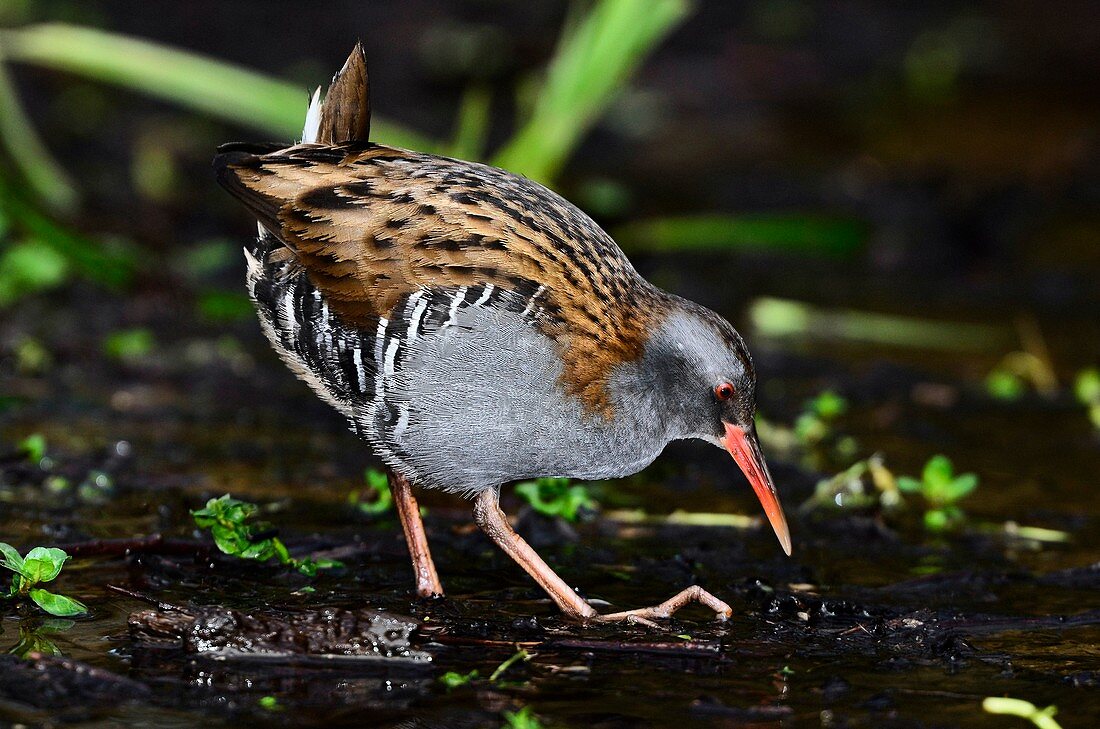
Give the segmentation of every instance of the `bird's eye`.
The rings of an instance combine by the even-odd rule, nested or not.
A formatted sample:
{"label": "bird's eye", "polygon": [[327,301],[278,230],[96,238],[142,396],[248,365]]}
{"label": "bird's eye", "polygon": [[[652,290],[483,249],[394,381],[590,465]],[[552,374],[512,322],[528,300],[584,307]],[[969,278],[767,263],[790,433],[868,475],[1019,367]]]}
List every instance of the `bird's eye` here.
{"label": "bird's eye", "polygon": [[721,383],[714,388],[715,397],[720,401],[724,401],[728,400],[733,396],[735,391],[733,385],[729,383]]}

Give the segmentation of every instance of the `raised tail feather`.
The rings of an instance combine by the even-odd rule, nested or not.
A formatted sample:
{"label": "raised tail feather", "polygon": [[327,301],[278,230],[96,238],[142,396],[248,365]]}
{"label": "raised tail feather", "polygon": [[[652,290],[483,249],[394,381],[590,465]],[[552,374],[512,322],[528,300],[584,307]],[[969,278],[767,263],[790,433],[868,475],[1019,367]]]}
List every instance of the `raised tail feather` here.
{"label": "raised tail feather", "polygon": [[[358,41],[341,70],[334,77],[322,101],[319,88],[313,96],[306,114],[302,143],[333,145],[350,142],[365,142],[369,140],[370,117],[369,83],[363,46]],[[221,145],[213,162],[217,181],[255,215],[261,223],[274,233],[278,228],[277,211],[272,200],[256,193],[241,183],[237,170],[253,168],[259,165],[259,156],[286,149],[288,145],[276,143],[237,143]]]}

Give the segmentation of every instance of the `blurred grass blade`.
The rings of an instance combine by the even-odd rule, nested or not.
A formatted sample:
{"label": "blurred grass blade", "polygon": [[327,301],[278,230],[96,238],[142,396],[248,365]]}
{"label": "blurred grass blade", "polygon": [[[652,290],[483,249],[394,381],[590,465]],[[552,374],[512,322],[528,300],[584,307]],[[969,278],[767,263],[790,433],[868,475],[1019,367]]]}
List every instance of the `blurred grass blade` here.
{"label": "blurred grass blade", "polygon": [[850,257],[861,249],[867,238],[867,226],[856,220],[805,215],[737,216],[715,214],[655,219],[627,224],[616,229],[614,237],[623,247],[655,252],[681,252],[688,251],[719,252],[733,248],[754,248],[802,253],[817,253],[839,257]]}
{"label": "blurred grass blade", "polygon": [[951,351],[987,351],[1002,348],[1012,339],[1007,328],[984,324],[952,322],[853,310],[828,310],[797,301],[764,297],[757,299],[750,305],[748,316],[754,330],[758,336],[781,338],[792,337],[808,339],[843,340],[888,346]]}
{"label": "blurred grass blade", "polygon": [[68,175],[52,156],[36,132],[20,103],[17,91],[7,71],[3,55],[4,46],[0,44],[0,143],[34,192],[54,210],[65,213],[73,211],[78,203],[78,194]]}
{"label": "blurred grass blade", "polygon": [[[8,59],[72,73],[142,92],[221,119],[263,131],[280,139],[297,139],[300,135],[308,101],[306,89],[227,63],[144,40],[100,30],[57,23],[47,23],[0,31],[0,47]],[[429,151],[438,146],[420,135],[375,117],[372,121],[372,139],[383,143]]]}
{"label": "blurred grass blade", "polygon": [[467,160],[476,160],[481,158],[484,152],[490,123],[490,110],[491,96],[488,87],[474,84],[465,90],[458,112],[455,134],[445,153],[455,158]]}
{"label": "blurred grass blade", "polygon": [[113,289],[120,289],[129,283],[138,267],[134,255],[127,251],[111,251],[100,242],[80,235],[67,229],[40,212],[4,177],[0,175],[0,210],[20,233],[28,238],[47,245],[66,259],[77,272],[89,279]]}
{"label": "blurred grass blade", "polygon": [[493,164],[542,182],[548,182],[554,178],[578,142],[649,53],[690,11],[688,0],[599,0],[590,12],[562,37],[529,120],[496,156]]}

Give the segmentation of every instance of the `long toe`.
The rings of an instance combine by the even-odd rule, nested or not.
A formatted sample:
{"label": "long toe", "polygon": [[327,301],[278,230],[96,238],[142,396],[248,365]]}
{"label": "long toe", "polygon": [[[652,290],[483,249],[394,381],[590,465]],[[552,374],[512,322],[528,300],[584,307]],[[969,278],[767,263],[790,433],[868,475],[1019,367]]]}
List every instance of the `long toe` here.
{"label": "long toe", "polygon": [[590,619],[597,622],[615,622],[622,621],[656,627],[654,620],[668,619],[681,608],[693,602],[697,602],[713,610],[717,621],[723,622],[732,616],[732,609],[728,604],[696,584],[687,588],[663,603],[655,606],[596,616]]}

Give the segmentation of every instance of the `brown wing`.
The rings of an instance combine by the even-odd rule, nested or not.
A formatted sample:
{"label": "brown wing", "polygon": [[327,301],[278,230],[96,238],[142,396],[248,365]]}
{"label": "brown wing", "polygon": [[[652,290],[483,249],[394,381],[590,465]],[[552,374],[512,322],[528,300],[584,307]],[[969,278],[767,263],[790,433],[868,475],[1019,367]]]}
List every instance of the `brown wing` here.
{"label": "brown wing", "polygon": [[233,150],[218,157],[219,180],[256,215],[263,226],[284,241],[338,314],[353,324],[389,314],[403,297],[418,289],[491,284],[535,298],[544,313],[537,324],[565,347],[566,384],[595,410],[609,407],[603,387],[607,371],[616,363],[640,356],[645,331],[661,297],[636,272],[613,240],[582,212],[551,191],[526,179],[487,166],[369,144],[335,146],[301,145],[261,156]]}

